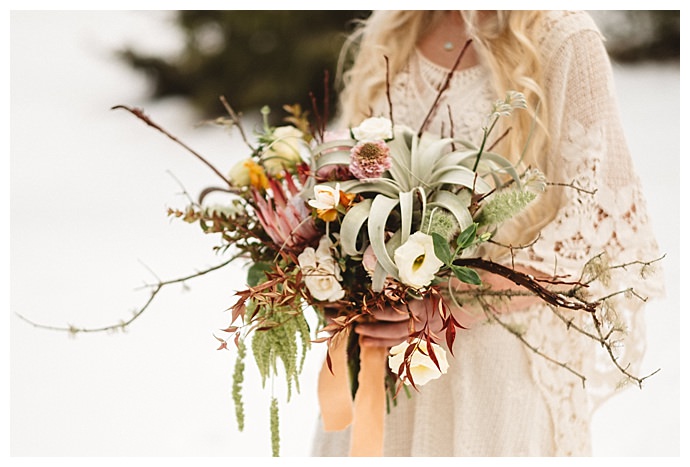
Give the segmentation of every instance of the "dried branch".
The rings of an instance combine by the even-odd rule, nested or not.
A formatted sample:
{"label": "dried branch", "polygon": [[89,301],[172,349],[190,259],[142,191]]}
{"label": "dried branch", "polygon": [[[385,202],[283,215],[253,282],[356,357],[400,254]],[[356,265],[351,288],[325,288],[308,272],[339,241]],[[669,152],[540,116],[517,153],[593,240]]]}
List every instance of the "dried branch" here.
{"label": "dried branch", "polygon": [[466,258],[464,259],[457,259],[452,263],[457,266],[463,266],[480,269],[496,274],[500,275],[510,280],[517,285],[521,286],[532,292],[539,297],[545,302],[554,306],[574,310],[581,310],[590,313],[594,313],[597,307],[597,303],[587,303],[568,298],[562,294],[548,289],[540,284],[532,275],[520,272],[516,270],[492,261],[479,258]]}
{"label": "dried branch", "polygon": [[472,41],[472,39],[468,39],[465,43],[454,64],[450,71],[447,75],[445,81],[440,89],[421,126],[418,132],[419,137],[423,133],[437,106],[443,94],[449,87],[453,75],[460,63],[465,53]]}
{"label": "dried branch", "polygon": [[16,313],[19,318],[36,328],[54,331],[68,332],[73,335],[81,333],[97,333],[124,330],[147,310],[160,291],[166,286],[187,281],[207,274],[225,267],[237,258],[239,254],[217,265],[186,276],[170,280],[162,281],[152,284],[147,284],[141,287],[151,289],[150,294],[144,305],[135,311],[130,319],[121,321],[118,323],[100,327],[88,328],[77,327],[72,325],[66,326],[54,326],[42,324],[33,321],[18,313]]}
{"label": "dried branch", "polygon": [[151,120],[143,111],[143,109],[136,108],[132,108],[122,105],[118,105],[111,108],[111,110],[120,109],[126,110],[147,124],[160,132],[192,154],[200,160],[206,165],[229,186],[232,186],[231,182],[214,166],[206,159],[183,142],[173,135]]}
{"label": "dried branch", "polygon": [[[519,272],[487,260],[465,260],[462,265],[478,268],[501,275],[528,290],[489,290],[473,289],[454,292],[474,297],[487,315],[513,334],[532,351],[574,374],[585,384],[585,377],[564,363],[560,362],[545,354],[527,341],[521,333],[499,319],[496,313],[487,301],[488,296],[507,298],[534,294],[540,297],[551,310],[567,327],[599,344],[606,352],[611,361],[621,374],[641,388],[644,381],[659,372],[660,368],[641,378],[631,373],[628,365],[622,365],[615,353],[615,343],[612,339],[613,333],[623,333],[624,330],[614,327],[605,332],[603,323],[597,313],[607,301],[619,295],[630,294],[642,301],[647,300],[631,288],[614,292],[590,302],[566,300],[566,296],[573,297],[580,288],[587,286],[597,278],[585,282],[583,278],[574,282],[536,279],[530,275]],[[561,308],[587,311],[596,333],[591,332],[578,325],[573,318],[565,316],[560,310]],[[648,267],[662,259],[665,255],[651,261],[642,261],[638,260],[618,265],[606,266],[607,270],[618,269],[626,269],[634,265]],[[571,290],[556,294],[542,286],[539,282],[548,282],[554,284],[568,284],[573,286]],[[454,263],[459,264],[463,260],[459,260]],[[603,255],[593,257],[593,260]]]}
{"label": "dried branch", "polygon": [[386,96],[388,104],[389,110],[389,119],[391,122],[391,127],[394,128],[395,126],[393,112],[393,104],[390,92],[390,65],[388,56],[384,56],[386,64]]}
{"label": "dried branch", "polygon": [[498,318],[498,313],[493,310],[492,307],[481,298],[479,300],[486,315],[497,323],[513,335],[523,344],[529,349],[539,356],[556,365],[561,367],[577,377],[581,380],[583,388],[585,387],[586,377],[582,374],[574,369],[566,363],[559,361],[548,355],[542,352],[536,347],[526,340],[522,333],[521,333],[503,321]]}
{"label": "dried branch", "polygon": [[228,113],[234,125],[237,127],[244,142],[252,152],[256,151],[249,141],[244,131],[244,129],[241,123],[241,120],[238,115],[234,110],[229,104],[227,100],[224,96],[220,96],[220,100],[225,109]]}
{"label": "dried branch", "polygon": [[569,188],[575,189],[577,191],[592,195],[596,194],[597,190],[588,190],[581,187],[575,185],[574,182],[567,183],[557,182],[547,182],[547,185],[552,186],[564,187]]}

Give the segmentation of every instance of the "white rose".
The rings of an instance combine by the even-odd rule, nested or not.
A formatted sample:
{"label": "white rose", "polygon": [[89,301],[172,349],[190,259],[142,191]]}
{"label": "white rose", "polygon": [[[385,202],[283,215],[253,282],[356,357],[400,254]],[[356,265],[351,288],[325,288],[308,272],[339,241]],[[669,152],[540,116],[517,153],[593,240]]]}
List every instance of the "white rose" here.
{"label": "white rose", "polygon": [[314,188],[314,193],[315,199],[307,201],[309,205],[317,209],[327,210],[336,209],[340,201],[340,193],[339,184],[336,184],[334,188],[328,185],[316,185]]}
{"label": "white rose", "polygon": [[303,137],[303,132],[292,126],[283,126],[276,128],[273,132],[273,141],[264,152],[261,157],[262,165],[269,174],[274,176],[282,172],[286,168],[293,168],[297,163],[310,157],[310,150],[309,146]]}
{"label": "white rose", "polygon": [[330,248],[332,244],[329,237],[325,236],[321,238],[317,251],[310,247],[305,248],[302,253],[298,256],[298,263],[303,272],[304,282],[313,298],[322,301],[335,301],[343,298],[345,293],[339,281],[342,280],[339,265],[330,253]]}
{"label": "white rose", "polygon": [[298,257],[298,263],[301,269],[305,270],[306,269],[313,269],[317,267],[316,257],[315,250],[310,247],[306,247],[303,251]]}
{"label": "white rose", "polygon": [[315,253],[316,259],[318,262],[329,261],[333,261],[331,249],[333,244],[329,237],[325,235],[320,238],[319,245]]}
{"label": "white rose", "polygon": [[[412,343],[404,342],[390,349],[388,361],[389,366],[392,371],[397,374],[404,360],[405,353],[409,345],[418,345],[418,347],[412,354],[410,358],[410,372],[415,385],[420,386],[425,384],[433,379],[436,379],[447,372],[449,366],[445,350],[437,344],[431,344],[439,366],[436,365],[428,354],[426,341],[420,340]],[[400,377],[404,380],[405,384],[410,385],[410,381],[406,377],[404,372]]]}
{"label": "white rose", "polygon": [[433,240],[431,236],[419,231],[411,235],[405,243],[396,249],[394,256],[395,263],[398,268],[398,274],[400,279],[404,284],[418,289],[419,288],[429,285],[436,273],[444,263],[436,257],[434,251]]}
{"label": "white rose", "polygon": [[392,123],[389,119],[382,117],[372,117],[365,120],[358,126],[352,129],[352,133],[356,140],[361,141],[377,141],[388,140],[392,138]]}
{"label": "white rose", "polygon": [[344,297],[345,292],[342,287],[338,279],[339,275],[338,266],[334,259],[329,262],[320,262],[316,268],[304,268],[304,282],[313,298],[322,301],[336,301]]}

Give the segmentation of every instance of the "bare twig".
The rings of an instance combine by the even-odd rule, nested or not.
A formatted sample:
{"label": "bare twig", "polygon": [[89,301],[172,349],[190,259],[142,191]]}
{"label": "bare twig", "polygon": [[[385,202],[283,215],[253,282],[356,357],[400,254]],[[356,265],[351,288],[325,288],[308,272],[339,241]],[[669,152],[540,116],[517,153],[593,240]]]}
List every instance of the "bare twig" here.
{"label": "bare twig", "polygon": [[574,369],[567,363],[559,361],[548,355],[542,352],[536,347],[528,341],[525,338],[520,332],[498,318],[498,314],[492,308],[482,297],[478,297],[483,309],[487,316],[492,319],[518,339],[524,345],[539,356],[556,365],[561,367],[576,376],[581,380],[583,388],[585,387],[586,377]]}
{"label": "bare twig", "polygon": [[547,185],[552,186],[556,186],[570,188],[577,190],[577,191],[592,195],[596,194],[597,190],[588,190],[581,187],[575,185],[574,182],[567,183],[557,182],[547,182]]}
{"label": "bare twig", "polygon": [[386,96],[389,108],[389,119],[391,123],[391,128],[395,127],[394,121],[393,108],[393,104],[390,92],[390,65],[388,56],[384,56],[386,64]]}
{"label": "bare twig", "polygon": [[160,132],[195,156],[211,169],[214,173],[224,181],[227,185],[232,186],[231,182],[214,166],[206,159],[183,142],[151,120],[143,111],[142,109],[129,107],[122,105],[118,105],[111,108],[112,110],[119,109],[123,109],[128,111],[147,124]]}
{"label": "bare twig", "polygon": [[238,254],[217,265],[180,278],[164,281],[159,281],[154,284],[147,284],[142,287],[151,289],[150,295],[142,307],[135,311],[130,319],[122,321],[118,323],[100,327],[88,328],[77,327],[72,325],[66,326],[54,326],[42,324],[33,321],[18,313],[17,316],[24,321],[37,328],[47,330],[67,332],[73,335],[81,333],[99,333],[103,332],[123,330],[143,314],[149,307],[154,299],[163,288],[168,285],[184,282],[194,278],[199,277],[220,269],[234,261],[240,255]]}
{"label": "bare twig", "polygon": [[228,113],[235,126],[237,127],[244,142],[252,152],[256,151],[249,141],[245,133],[239,116],[229,104],[227,100],[224,96],[220,96],[220,100],[225,109]]}
{"label": "bare twig", "polygon": [[503,265],[492,261],[479,258],[456,259],[453,264],[460,266],[465,266],[484,270],[496,274],[500,275],[510,280],[517,285],[521,286],[531,291],[547,303],[559,307],[574,310],[581,310],[590,313],[594,313],[597,307],[597,303],[587,303],[577,300],[568,298],[562,294],[548,289],[540,284],[532,275],[526,274]]}
{"label": "bare twig", "polygon": [[450,71],[447,75],[445,81],[437,94],[437,95],[418,132],[419,137],[423,133],[437,106],[443,94],[448,88],[453,75],[455,71],[459,65],[465,53],[472,41],[472,39],[468,39],[465,44],[458,56],[453,66]]}

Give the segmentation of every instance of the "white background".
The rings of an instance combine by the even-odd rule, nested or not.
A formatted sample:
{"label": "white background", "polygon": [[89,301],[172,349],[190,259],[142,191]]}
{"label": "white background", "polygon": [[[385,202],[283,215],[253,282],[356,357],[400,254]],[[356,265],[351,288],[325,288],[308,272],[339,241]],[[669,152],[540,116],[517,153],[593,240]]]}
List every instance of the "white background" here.
{"label": "white background", "polygon": [[[112,52],[126,44],[157,53],[174,53],[181,41],[165,12],[11,12],[11,98],[10,217],[10,307],[7,319],[10,356],[10,452],[12,456],[270,456],[267,409],[271,388],[261,389],[257,375],[248,364],[246,380],[246,431],[236,430],[230,387],[235,352],[217,351],[213,334],[228,325],[234,290],[244,286],[244,271],[231,267],[187,283],[189,290],[177,285],[164,289],[149,310],[130,326],[128,333],[76,336],[36,329],[19,319],[16,314],[50,325],[100,326],[118,322],[144,303],[148,292],[137,289],[145,283],[178,277],[222,261],[210,249],[217,243],[194,226],[166,217],[166,208],[186,206],[177,179],[194,197],[201,188],[216,182],[214,174],[196,159],[124,111],[109,108],[119,104],[142,106],[152,118],[225,170],[247,153],[237,136],[214,126],[200,127],[183,101],[147,102],[147,81],[116,60]],[[662,251],[666,254],[667,297],[648,306],[648,352],[643,366],[647,370],[662,369],[642,390],[629,389],[603,407],[594,422],[594,454],[598,456],[678,456],[680,452],[679,357],[680,75],[678,66],[614,67],[621,111],[634,160],[646,193],[649,210]],[[317,415],[314,383],[323,352],[318,348],[308,357],[300,394],[282,408],[282,456],[307,456]],[[233,88],[225,94],[232,103]]]}

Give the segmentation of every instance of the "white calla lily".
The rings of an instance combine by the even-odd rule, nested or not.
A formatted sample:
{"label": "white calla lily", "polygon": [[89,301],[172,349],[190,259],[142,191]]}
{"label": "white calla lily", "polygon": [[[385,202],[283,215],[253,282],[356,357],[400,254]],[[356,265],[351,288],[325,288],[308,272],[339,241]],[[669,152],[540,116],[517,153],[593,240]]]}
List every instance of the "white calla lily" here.
{"label": "white calla lily", "polygon": [[443,262],[436,257],[434,250],[433,240],[431,236],[419,231],[411,235],[406,242],[396,249],[394,255],[394,260],[398,270],[398,275],[400,279],[404,284],[418,289],[429,285],[434,278],[441,266],[443,266]]}

